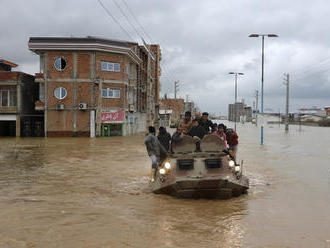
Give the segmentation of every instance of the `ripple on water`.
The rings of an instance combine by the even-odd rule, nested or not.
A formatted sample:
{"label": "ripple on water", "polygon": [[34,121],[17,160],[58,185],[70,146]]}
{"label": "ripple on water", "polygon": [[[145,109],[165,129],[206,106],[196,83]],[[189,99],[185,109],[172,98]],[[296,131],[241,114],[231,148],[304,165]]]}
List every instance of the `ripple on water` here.
{"label": "ripple on water", "polygon": [[145,176],[137,178],[135,178],[128,182],[119,183],[116,187],[115,192],[122,194],[134,195],[147,194],[152,192],[150,187],[149,184],[149,177]]}

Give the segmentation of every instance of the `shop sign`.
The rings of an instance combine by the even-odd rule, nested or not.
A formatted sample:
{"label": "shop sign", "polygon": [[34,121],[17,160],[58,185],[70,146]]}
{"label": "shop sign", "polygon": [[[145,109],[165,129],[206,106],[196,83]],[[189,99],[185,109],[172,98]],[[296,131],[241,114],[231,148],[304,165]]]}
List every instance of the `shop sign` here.
{"label": "shop sign", "polygon": [[122,122],[123,122],[125,113],[123,110],[118,110],[120,111],[112,112],[102,112],[101,115],[101,122],[104,123]]}

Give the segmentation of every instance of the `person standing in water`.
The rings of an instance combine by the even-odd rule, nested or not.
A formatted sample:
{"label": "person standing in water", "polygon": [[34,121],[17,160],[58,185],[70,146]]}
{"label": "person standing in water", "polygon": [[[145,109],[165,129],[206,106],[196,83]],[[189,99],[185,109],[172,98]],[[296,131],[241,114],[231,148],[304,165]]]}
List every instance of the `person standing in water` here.
{"label": "person standing in water", "polygon": [[153,126],[149,126],[148,130],[149,130],[148,136],[146,138],[144,142],[149,156],[151,160],[152,164],[150,179],[151,182],[154,182],[155,178],[156,168],[157,170],[158,165],[161,161],[161,158],[165,158],[167,156],[167,152],[166,150],[161,144],[156,136],[156,132],[154,127]]}

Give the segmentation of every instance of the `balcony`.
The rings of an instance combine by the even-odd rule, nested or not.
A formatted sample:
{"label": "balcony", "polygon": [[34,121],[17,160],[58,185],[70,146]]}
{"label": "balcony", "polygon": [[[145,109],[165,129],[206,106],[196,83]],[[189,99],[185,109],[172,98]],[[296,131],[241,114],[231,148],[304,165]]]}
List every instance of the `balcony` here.
{"label": "balcony", "polygon": [[44,111],[45,107],[45,106],[44,102],[38,101],[36,102],[35,103],[35,110],[38,111]]}
{"label": "balcony", "polygon": [[35,73],[35,82],[39,83],[43,83],[44,81],[44,74],[42,73]]}
{"label": "balcony", "polygon": [[13,113],[18,113],[18,109],[17,106],[0,106],[0,113],[8,114],[11,113],[15,114]]}

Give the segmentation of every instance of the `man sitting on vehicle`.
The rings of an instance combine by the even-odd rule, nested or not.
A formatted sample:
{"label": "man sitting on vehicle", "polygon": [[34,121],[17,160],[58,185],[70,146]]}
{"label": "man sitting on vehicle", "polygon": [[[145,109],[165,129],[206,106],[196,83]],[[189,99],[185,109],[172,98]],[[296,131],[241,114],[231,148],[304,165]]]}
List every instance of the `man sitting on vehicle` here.
{"label": "man sitting on vehicle", "polygon": [[171,145],[175,143],[181,142],[182,141],[182,137],[185,135],[182,133],[182,130],[179,126],[176,131],[173,134],[171,140]]}
{"label": "man sitting on vehicle", "polygon": [[183,118],[179,123],[178,128],[180,128],[184,134],[188,134],[192,126],[191,113],[190,111],[186,111],[185,114],[184,120]]}
{"label": "man sitting on vehicle", "polygon": [[153,126],[149,126],[149,131],[148,135],[145,140],[145,145],[149,156],[152,162],[152,166],[150,180],[152,183],[154,180],[154,178],[157,167],[161,160],[161,158],[166,158],[167,154],[167,152],[163,146],[160,143],[158,139],[155,135],[156,132],[154,127]]}
{"label": "man sitting on vehicle", "polygon": [[196,146],[196,151],[200,151],[200,142],[203,138],[205,135],[205,129],[200,125],[196,119],[194,119],[193,122],[193,126],[188,134],[189,135],[194,139]]}
{"label": "man sitting on vehicle", "polygon": [[196,112],[195,115],[195,120],[196,120],[200,123],[202,120],[201,113],[200,112]]}
{"label": "man sitting on vehicle", "polygon": [[206,134],[210,133],[210,129],[211,130],[213,125],[212,120],[211,122],[208,118],[209,114],[207,112],[203,112],[202,117],[200,124],[204,129],[206,133]]}
{"label": "man sitting on vehicle", "polygon": [[200,125],[199,124],[197,120],[195,119],[192,121],[193,125],[191,129],[188,134],[189,135],[194,138],[195,137],[200,138],[198,139],[202,140],[205,134],[205,129]]}

